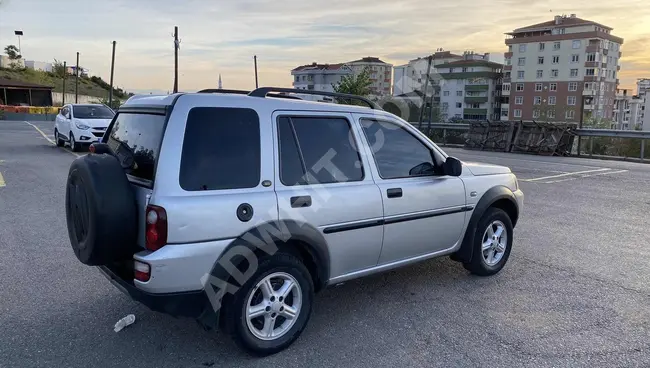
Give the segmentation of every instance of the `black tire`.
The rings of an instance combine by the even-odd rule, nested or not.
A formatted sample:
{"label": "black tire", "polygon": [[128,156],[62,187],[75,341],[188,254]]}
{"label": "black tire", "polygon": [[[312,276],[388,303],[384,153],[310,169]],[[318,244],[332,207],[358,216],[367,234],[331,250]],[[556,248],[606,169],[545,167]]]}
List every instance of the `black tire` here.
{"label": "black tire", "polygon": [[63,147],[65,143],[60,137],[60,136],[57,129],[55,129],[54,132],[55,143],[57,147]]}
{"label": "black tire", "polygon": [[70,147],[72,152],[79,152],[81,149],[81,144],[76,142],[76,141],[72,132],[69,133]]}
{"label": "black tire", "polygon": [[[487,209],[477,224],[476,233],[474,233],[472,258],[470,262],[463,263],[463,266],[474,275],[483,276],[490,276],[499,272],[506,264],[512,248],[513,238],[513,228],[511,220],[506,212],[498,208],[491,207]],[[495,265],[489,265],[484,256],[482,245],[486,231],[496,220],[504,225],[507,237],[506,248],[501,258]]]}
{"label": "black tire", "polygon": [[69,236],[74,253],[81,262],[88,265],[105,265],[113,261],[127,259],[132,256],[137,239],[137,209],[134,195],[123,169],[115,157],[105,154],[100,155],[90,154],[77,159],[71,164],[66,187],[66,217]]}
{"label": "black tire", "polygon": [[[306,326],[311,315],[314,293],[314,285],[309,272],[302,262],[293,255],[279,252],[272,256],[260,259],[257,271],[234,295],[228,295],[223,299],[222,320],[226,329],[241,348],[256,356],[265,356],[277,353],[290,346],[300,335]],[[277,272],[283,272],[292,276],[300,286],[302,294],[302,304],[296,321],[286,333],[275,340],[266,341],[256,337],[248,328],[246,313],[249,295],[256,291],[256,285],[267,276]]]}

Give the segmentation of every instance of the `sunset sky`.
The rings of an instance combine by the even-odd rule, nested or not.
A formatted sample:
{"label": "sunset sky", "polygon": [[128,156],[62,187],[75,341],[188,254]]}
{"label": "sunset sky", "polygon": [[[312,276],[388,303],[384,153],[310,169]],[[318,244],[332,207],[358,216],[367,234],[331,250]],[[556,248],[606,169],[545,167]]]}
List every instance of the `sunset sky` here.
{"label": "sunset sky", "polygon": [[25,59],[42,61],[65,60],[72,65],[77,51],[81,52],[81,65],[107,80],[110,72],[111,41],[117,41],[115,80],[117,85],[131,91],[169,91],[173,83],[173,26],[178,25],[181,40],[179,89],[187,91],[216,87],[220,72],[225,88],[249,89],[254,87],[253,54],[258,55],[260,85],[291,86],[290,70],[296,66],[313,62],[332,63],[348,61],[367,56],[376,56],[395,65],[402,64],[413,58],[426,55],[441,47],[449,51],[505,52],[504,33],[520,27],[552,19],[554,15],[576,13],[578,17],[595,21],[613,27],[613,34],[624,39],[620,88],[635,88],[635,78],[650,77],[650,6],[647,0],[592,1],[572,0],[533,1],[529,0],[347,0],[312,1],[308,0],[47,0],[0,0],[0,47],[18,43],[13,30],[23,29],[22,48]]}

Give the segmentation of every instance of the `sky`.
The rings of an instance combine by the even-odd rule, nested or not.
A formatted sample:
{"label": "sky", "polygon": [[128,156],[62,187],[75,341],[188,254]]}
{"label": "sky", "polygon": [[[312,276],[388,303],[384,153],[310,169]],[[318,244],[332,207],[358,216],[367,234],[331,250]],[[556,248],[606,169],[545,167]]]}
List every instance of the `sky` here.
{"label": "sky", "polygon": [[160,0],[0,0],[0,47],[18,43],[13,30],[23,30],[22,45],[23,56],[26,60],[75,62],[76,52],[80,52],[80,65],[106,80],[110,79],[111,41],[116,40],[115,85],[134,92],[154,91],[166,93],[173,87],[173,28],[178,25],[181,42],[179,54],[179,90],[188,91],[216,87],[221,73],[225,89],[251,89],[255,87],[253,55],[258,55],[259,85],[291,87],[292,78],[289,71],[297,66],[314,62],[333,63],[355,60],[367,56],[375,56],[396,66],[416,57],[428,55],[438,48],[460,53],[466,50],[501,53],[506,51],[504,33],[520,27],[553,19],[554,15],[576,13],[578,17],[595,21],[614,28],[612,34],[624,38],[620,88],[635,89],[635,78],[650,78],[650,4],[647,0],[452,0]]}

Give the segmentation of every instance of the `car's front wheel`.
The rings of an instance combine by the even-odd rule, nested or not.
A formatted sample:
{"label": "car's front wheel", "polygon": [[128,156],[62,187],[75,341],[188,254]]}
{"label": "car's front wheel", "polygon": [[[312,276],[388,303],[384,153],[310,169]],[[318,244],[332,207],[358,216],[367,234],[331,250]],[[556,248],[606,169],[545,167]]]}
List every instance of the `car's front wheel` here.
{"label": "car's front wheel", "polygon": [[81,148],[80,144],[76,142],[74,135],[71,131],[69,134],[70,138],[70,147],[73,152],[77,152],[81,150]]}
{"label": "car's front wheel", "polygon": [[511,220],[507,213],[501,209],[492,207],[488,209],[479,222],[474,236],[473,253],[471,261],[463,264],[465,268],[475,275],[482,276],[489,276],[498,273],[505,265],[509,257],[511,251],[513,239],[513,228]]}
{"label": "car's front wheel", "polygon": [[238,344],[251,353],[264,356],[276,353],[286,348],[296,340],[306,326],[311,313],[314,290],[313,282],[309,272],[300,260],[291,254],[283,253],[277,253],[273,256],[260,260],[258,268],[254,275],[229,299],[224,307],[224,315],[226,327]]}

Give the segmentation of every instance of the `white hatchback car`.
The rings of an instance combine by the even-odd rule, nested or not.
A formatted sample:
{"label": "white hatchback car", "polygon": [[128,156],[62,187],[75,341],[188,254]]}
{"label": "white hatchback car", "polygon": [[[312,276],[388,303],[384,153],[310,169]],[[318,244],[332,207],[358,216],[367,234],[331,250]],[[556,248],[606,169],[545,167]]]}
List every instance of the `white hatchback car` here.
{"label": "white hatchback car", "polygon": [[88,145],[101,139],[115,114],[110,108],[102,104],[70,104],[64,106],[56,117],[54,132],[54,136],[57,146],[64,146],[65,142],[69,142],[72,151],[80,151],[83,145]]}

